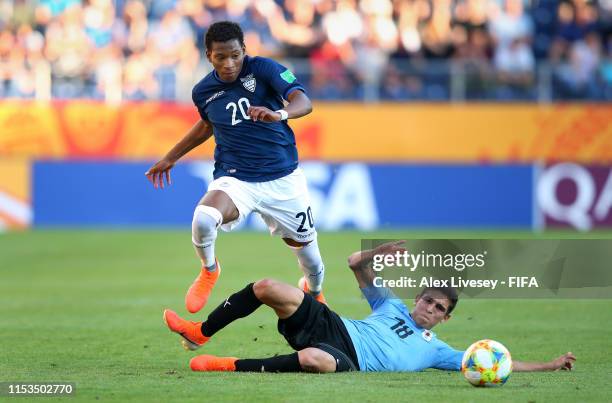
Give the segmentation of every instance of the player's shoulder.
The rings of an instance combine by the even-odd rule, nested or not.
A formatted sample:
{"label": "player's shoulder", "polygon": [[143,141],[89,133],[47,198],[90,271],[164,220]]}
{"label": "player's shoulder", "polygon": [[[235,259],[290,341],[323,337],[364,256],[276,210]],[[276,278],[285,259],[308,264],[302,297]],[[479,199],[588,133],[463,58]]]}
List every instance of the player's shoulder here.
{"label": "player's shoulder", "polygon": [[271,69],[276,70],[283,67],[280,63],[270,58],[259,56],[255,56],[253,57],[249,57],[248,60],[249,66],[252,72],[256,74],[262,72],[267,72],[271,70]]}
{"label": "player's shoulder", "polygon": [[270,65],[277,65],[278,63],[273,59],[261,56],[247,56],[249,65],[253,67],[264,67]]}
{"label": "player's shoulder", "polygon": [[373,312],[379,312],[391,318],[401,317],[404,316],[409,318],[410,316],[409,311],[407,307],[403,302],[403,301],[396,296],[392,294],[389,296],[382,298],[380,303],[379,303],[373,308]]}
{"label": "player's shoulder", "polygon": [[408,307],[406,305],[402,299],[392,294],[389,299],[389,303],[391,304],[398,310],[404,314],[408,316],[410,316]]}
{"label": "player's shoulder", "polygon": [[439,338],[438,338],[437,334],[429,330],[429,336],[431,337],[431,341],[438,351],[447,350],[452,349],[452,347],[447,343]]}
{"label": "player's shoulder", "polygon": [[215,90],[215,88],[218,84],[217,80],[214,78],[213,71],[210,72],[198,82],[194,86],[192,90],[192,96],[194,100],[204,97],[208,93]]}

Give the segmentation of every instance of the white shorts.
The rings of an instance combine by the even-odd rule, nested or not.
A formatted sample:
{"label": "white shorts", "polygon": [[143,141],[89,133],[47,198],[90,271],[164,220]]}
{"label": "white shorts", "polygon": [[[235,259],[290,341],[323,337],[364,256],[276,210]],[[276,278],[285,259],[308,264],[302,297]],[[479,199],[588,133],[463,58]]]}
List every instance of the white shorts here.
{"label": "white shorts", "polygon": [[290,174],[275,180],[263,182],[248,182],[226,176],[216,179],[209,184],[208,191],[219,190],[227,194],[236,206],[239,212],[239,216],[236,220],[220,225],[224,231],[230,231],[246,219],[251,212],[259,213],[268,227],[272,235],[278,235],[284,238],[289,238],[299,242],[309,242],[316,239],[316,233],[306,179],[301,169],[299,167]]}

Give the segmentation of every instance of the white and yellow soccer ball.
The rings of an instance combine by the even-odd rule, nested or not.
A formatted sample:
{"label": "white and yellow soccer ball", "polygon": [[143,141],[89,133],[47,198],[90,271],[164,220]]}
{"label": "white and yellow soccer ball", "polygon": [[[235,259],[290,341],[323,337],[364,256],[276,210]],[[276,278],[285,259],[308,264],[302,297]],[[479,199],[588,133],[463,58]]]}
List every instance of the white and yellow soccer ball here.
{"label": "white and yellow soccer ball", "polygon": [[505,346],[496,341],[485,339],[473,343],[465,352],[462,359],[461,371],[468,382],[475,386],[501,386],[507,381],[512,371],[513,365],[510,353]]}

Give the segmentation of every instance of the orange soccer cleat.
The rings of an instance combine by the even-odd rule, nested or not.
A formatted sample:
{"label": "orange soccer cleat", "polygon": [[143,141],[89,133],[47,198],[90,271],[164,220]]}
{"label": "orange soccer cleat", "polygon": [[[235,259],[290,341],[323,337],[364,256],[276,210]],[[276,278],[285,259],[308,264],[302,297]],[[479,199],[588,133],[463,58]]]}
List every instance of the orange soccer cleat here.
{"label": "orange soccer cleat", "polygon": [[[310,292],[307,281],[306,281],[305,277],[302,277],[299,281],[297,286],[305,292],[310,294]],[[319,293],[319,294],[315,296],[313,295],[314,298],[319,302],[323,304],[328,305],[327,304],[326,300],[322,292]]]}
{"label": "orange soccer cleat", "polygon": [[191,313],[196,313],[205,306],[216,282],[220,274],[221,268],[218,260],[216,260],[216,270],[213,272],[208,271],[205,267],[202,268],[200,273],[188,290],[185,299],[186,308]]}
{"label": "orange soccer cleat", "polygon": [[237,358],[231,357],[219,357],[211,355],[200,355],[195,357],[190,360],[190,366],[193,371],[235,371],[236,369],[235,363],[237,360]]}
{"label": "orange soccer cleat", "polygon": [[202,322],[195,322],[184,320],[173,311],[169,309],[165,309],[163,316],[163,319],[170,330],[178,334],[182,337],[181,343],[186,350],[195,350],[205,344],[209,339],[209,337],[204,336],[201,331],[201,326]]}

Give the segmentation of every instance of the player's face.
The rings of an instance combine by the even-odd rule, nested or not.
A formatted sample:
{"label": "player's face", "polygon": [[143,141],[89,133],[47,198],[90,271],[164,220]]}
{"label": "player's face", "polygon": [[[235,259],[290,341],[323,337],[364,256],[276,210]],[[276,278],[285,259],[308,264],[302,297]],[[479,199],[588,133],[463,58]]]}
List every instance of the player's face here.
{"label": "player's face", "polygon": [[442,321],[446,320],[450,317],[447,312],[450,305],[450,302],[444,294],[433,291],[427,291],[415,299],[415,307],[411,314],[414,321],[420,326],[426,329],[430,329]]}
{"label": "player's face", "polygon": [[243,61],[245,56],[245,47],[236,39],[225,42],[212,42],[211,48],[206,50],[206,56],[213,66],[219,77],[224,81],[231,82],[236,80],[242,68]]}

